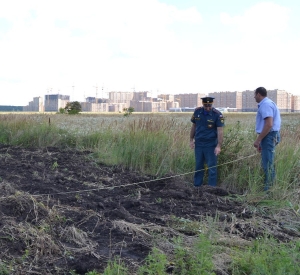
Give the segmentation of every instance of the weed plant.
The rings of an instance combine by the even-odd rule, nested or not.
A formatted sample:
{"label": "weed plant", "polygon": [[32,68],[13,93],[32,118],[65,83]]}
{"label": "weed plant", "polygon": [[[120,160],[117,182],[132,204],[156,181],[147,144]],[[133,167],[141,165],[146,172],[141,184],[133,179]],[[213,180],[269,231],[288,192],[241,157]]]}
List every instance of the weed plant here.
{"label": "weed plant", "polygon": [[261,240],[257,240],[252,243],[251,247],[241,253],[241,251],[236,251],[235,255],[233,256],[233,260],[231,270],[231,274],[238,275],[280,275],[284,274],[295,275],[300,274],[300,241],[296,242],[287,244],[283,243],[279,243],[272,239],[266,238]]}
{"label": "weed plant", "polygon": [[158,250],[157,248],[153,248],[152,252],[147,256],[145,264],[139,268],[137,274],[140,275],[167,275],[166,270],[166,269],[168,262],[166,255]]}
{"label": "weed plant", "polygon": [[[110,261],[107,266],[102,275],[128,275],[129,273],[128,269],[123,262],[122,262],[118,259],[113,260],[115,261]],[[99,273],[95,273],[91,272],[86,275],[96,275]]]}
{"label": "weed plant", "polygon": [[10,273],[6,266],[0,261],[0,275],[9,275]]}
{"label": "weed plant", "polygon": [[174,270],[173,274],[182,275],[211,275],[216,274],[213,272],[214,268],[212,259],[213,251],[213,247],[209,239],[206,235],[201,234],[196,242],[192,248],[185,247],[181,239],[177,239],[177,244],[174,253]]}

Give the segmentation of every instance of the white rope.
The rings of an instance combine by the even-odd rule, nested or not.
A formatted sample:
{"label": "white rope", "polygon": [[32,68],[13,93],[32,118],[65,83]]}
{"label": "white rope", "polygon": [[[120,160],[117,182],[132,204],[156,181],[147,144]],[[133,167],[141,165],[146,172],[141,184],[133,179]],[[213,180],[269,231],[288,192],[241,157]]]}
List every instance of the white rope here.
{"label": "white rope", "polygon": [[[162,178],[139,182],[126,184],[116,186],[106,187],[101,187],[90,189],[73,191],[63,192],[54,193],[50,194],[44,194],[30,195],[35,197],[40,196],[48,196],[66,194],[79,193],[95,191],[102,190],[107,190],[117,188],[125,187],[142,184],[158,181],[184,176],[190,174],[204,170],[205,170],[205,168],[203,169],[194,171],[176,175]],[[218,165],[207,168],[208,169],[215,167],[217,167],[230,164],[244,159],[253,157],[254,156],[258,154],[252,154],[252,155],[244,157]]]}

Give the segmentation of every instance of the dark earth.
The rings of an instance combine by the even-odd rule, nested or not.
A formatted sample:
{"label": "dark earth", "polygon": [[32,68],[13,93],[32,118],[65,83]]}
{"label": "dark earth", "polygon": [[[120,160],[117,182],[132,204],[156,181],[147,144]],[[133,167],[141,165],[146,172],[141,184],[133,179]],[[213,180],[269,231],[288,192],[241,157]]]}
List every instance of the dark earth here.
{"label": "dark earth", "polygon": [[[289,219],[277,218],[263,211],[257,211],[257,202],[245,204],[240,195],[228,190],[206,186],[196,189],[182,178],[172,175],[166,176],[161,180],[119,167],[107,166],[96,161],[91,152],[85,151],[63,150],[56,148],[36,149],[0,145],[0,272],[3,266],[12,268],[9,274],[72,274],[85,274],[90,271],[103,272],[109,261],[119,256],[134,275],[139,266],[143,265],[147,256],[155,246],[171,257],[173,249],[172,238],[181,237],[185,243],[193,242],[199,232],[209,232],[211,226],[219,228],[218,243],[227,246],[247,245],[252,240],[268,234],[279,241],[290,241],[299,237],[299,233],[285,225]],[[221,260],[215,262],[215,274],[229,274]]]}

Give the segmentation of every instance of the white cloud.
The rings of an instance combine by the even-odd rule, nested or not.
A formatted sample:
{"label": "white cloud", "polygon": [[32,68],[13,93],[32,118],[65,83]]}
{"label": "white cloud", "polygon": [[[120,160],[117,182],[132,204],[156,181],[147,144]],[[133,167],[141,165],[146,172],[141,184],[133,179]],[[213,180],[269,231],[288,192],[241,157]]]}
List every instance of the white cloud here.
{"label": "white cloud", "polygon": [[287,8],[271,2],[262,2],[264,3],[259,3],[254,6],[249,8],[243,15],[231,16],[227,13],[220,13],[220,19],[223,24],[231,25],[235,25],[239,31],[246,35],[255,36],[253,37],[262,36],[270,36],[278,34],[286,30],[288,25],[289,15],[290,10]]}
{"label": "white cloud", "polygon": [[[0,33],[0,90],[18,94],[24,104],[31,100],[33,96],[43,96],[51,87],[53,92],[72,93],[72,86],[75,85],[75,93],[82,101],[83,93],[87,96],[95,93],[95,86],[104,86],[106,90],[130,90],[134,87],[138,90],[148,90],[166,92],[206,92],[220,90],[232,90],[252,88],[259,82],[276,83],[294,83],[294,70],[284,74],[284,68],[290,68],[300,61],[298,49],[300,45],[299,40],[284,41],[283,35],[289,27],[289,9],[272,3],[260,3],[235,16],[225,13],[220,14],[223,33],[209,25],[195,7],[180,9],[173,5],[168,5],[155,0],[88,0],[83,3],[79,0],[49,1],[34,0],[20,1],[7,1],[0,11],[0,16],[10,22],[8,31]],[[207,33],[202,30],[207,29]]]}
{"label": "white cloud", "polygon": [[[180,10],[173,6],[169,6],[154,0],[126,0],[117,0],[105,1],[101,0],[77,1],[9,1],[5,8],[0,11],[0,16],[12,22],[11,30],[2,36],[0,58],[3,65],[0,69],[0,76],[10,82],[12,78],[22,83],[22,87],[37,92],[51,87],[55,90],[63,90],[63,87],[71,87],[73,82],[78,89],[93,90],[93,85],[104,83],[114,89],[129,89],[135,85],[145,89],[148,87],[163,86],[165,76],[180,70],[176,69],[176,65],[180,66],[184,60],[181,55],[187,44],[179,39],[174,31],[169,28],[173,23],[200,24],[202,20],[200,15],[195,8]],[[14,83],[6,85],[13,89]],[[168,67],[174,63],[174,69]]]}
{"label": "white cloud", "polygon": [[[223,52],[227,51],[227,58],[220,58],[228,64],[231,64],[228,69],[235,78],[239,86],[243,83],[247,83],[248,87],[254,86],[264,85],[271,89],[277,88],[286,90],[296,94],[300,93],[296,72],[300,59],[300,52],[296,49],[300,47],[299,40],[288,36],[291,29],[290,22],[291,10],[287,7],[270,2],[264,2],[255,5],[249,8],[242,14],[232,16],[227,13],[220,14],[220,22],[230,29],[228,41],[222,46]],[[231,61],[227,59],[230,56]]]}

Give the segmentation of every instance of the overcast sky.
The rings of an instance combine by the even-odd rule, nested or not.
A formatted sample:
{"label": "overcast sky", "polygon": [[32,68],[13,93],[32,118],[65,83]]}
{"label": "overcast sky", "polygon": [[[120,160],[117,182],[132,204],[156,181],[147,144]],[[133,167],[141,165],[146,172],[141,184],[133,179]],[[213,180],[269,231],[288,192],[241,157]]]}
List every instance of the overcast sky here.
{"label": "overcast sky", "polygon": [[269,89],[284,89],[290,93],[300,95],[300,0],[290,0],[256,1],[251,0],[74,0],[0,0],[0,105],[27,105],[33,97],[59,93],[71,96],[71,100],[83,101],[86,96],[107,95],[107,91],[151,91],[155,97],[157,93],[206,93],[220,91],[235,91],[252,90],[262,85]]}

